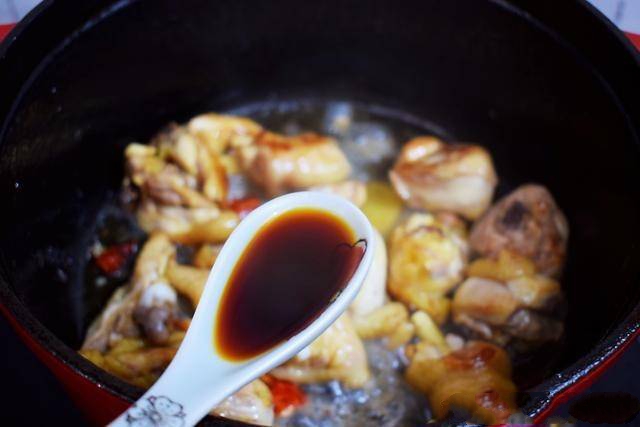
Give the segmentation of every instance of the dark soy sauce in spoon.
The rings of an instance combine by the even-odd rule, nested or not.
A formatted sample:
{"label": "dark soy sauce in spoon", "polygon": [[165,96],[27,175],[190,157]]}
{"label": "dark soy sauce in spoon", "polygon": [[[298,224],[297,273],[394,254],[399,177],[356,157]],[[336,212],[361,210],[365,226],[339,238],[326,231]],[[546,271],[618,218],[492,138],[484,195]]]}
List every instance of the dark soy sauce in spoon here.
{"label": "dark soy sauce in spoon", "polygon": [[341,219],[326,211],[310,208],[299,208],[280,215],[266,223],[257,233],[237,262],[223,292],[214,330],[214,345],[218,353],[227,360],[240,361],[254,357],[290,338],[303,329],[319,316],[323,310],[344,288],[357,268],[366,250],[366,242],[357,242],[353,230]]}

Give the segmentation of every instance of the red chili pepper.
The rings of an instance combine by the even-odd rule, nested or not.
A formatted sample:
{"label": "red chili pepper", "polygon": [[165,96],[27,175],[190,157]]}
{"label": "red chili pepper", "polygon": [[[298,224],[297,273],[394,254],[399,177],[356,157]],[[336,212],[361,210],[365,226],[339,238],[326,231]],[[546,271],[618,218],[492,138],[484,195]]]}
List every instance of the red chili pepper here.
{"label": "red chili pepper", "polygon": [[123,267],[129,256],[134,253],[136,246],[136,242],[128,242],[126,243],[118,244],[107,247],[102,253],[95,258],[96,265],[106,274],[111,275],[118,271]]}
{"label": "red chili pepper", "polygon": [[275,414],[278,415],[286,411],[292,411],[296,408],[306,403],[307,398],[303,391],[293,382],[278,379],[270,375],[265,375],[262,378],[271,391]]}
{"label": "red chili pepper", "polygon": [[226,206],[236,212],[242,218],[255,209],[261,204],[261,200],[257,198],[251,197],[246,198],[238,199],[231,200],[226,203]]}

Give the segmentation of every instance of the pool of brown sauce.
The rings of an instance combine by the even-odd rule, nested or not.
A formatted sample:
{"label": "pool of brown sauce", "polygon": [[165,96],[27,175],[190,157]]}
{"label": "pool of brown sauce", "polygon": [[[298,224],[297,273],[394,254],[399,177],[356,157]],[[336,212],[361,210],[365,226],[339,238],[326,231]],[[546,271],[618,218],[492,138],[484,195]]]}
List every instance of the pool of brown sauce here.
{"label": "pool of brown sauce", "polygon": [[312,208],[299,208],[279,215],[262,226],[246,248],[236,264],[224,289],[215,322],[214,344],[217,351],[224,359],[236,361],[245,360],[261,354],[295,335],[315,320],[348,283],[363,257],[366,245],[357,243],[355,233],[343,220],[326,211]]}

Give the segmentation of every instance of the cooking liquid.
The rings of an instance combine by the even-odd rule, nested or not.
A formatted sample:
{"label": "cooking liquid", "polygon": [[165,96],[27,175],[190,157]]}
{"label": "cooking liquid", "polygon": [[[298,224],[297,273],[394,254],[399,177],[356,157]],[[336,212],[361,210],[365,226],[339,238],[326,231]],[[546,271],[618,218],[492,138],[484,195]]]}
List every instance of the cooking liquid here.
{"label": "cooking liquid", "polygon": [[214,345],[218,353],[227,360],[238,361],[249,359],[262,353],[297,334],[319,316],[323,310],[346,286],[362,259],[366,246],[361,242],[357,242],[353,230],[339,218],[326,211],[310,208],[300,208],[280,215],[265,224],[249,244],[235,266],[223,292],[214,328]]}

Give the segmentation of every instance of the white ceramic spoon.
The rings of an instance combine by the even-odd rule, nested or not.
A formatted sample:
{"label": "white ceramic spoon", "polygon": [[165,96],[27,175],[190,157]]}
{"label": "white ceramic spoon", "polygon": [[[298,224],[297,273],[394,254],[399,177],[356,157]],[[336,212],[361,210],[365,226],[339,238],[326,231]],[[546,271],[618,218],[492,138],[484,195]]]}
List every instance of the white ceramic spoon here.
{"label": "white ceramic spoon", "polygon": [[[319,192],[298,192],[276,198],[259,207],[248,215],[233,232],[222,249],[211,271],[201,298],[185,337],[172,362],[154,385],[130,408],[109,425],[114,426],[193,426],[222,401],[243,386],[291,358],[315,339],[335,321],[347,308],[358,292],[372,263],[375,241],[371,224],[359,209],[341,197]],[[341,293],[334,299],[314,321],[289,339],[250,359],[237,362],[228,361],[218,354],[213,344],[213,334],[222,293],[239,258],[258,230],[271,219],[295,208],[314,208],[339,216],[353,231],[357,239],[363,239],[366,243],[366,250],[360,263]]]}

